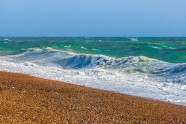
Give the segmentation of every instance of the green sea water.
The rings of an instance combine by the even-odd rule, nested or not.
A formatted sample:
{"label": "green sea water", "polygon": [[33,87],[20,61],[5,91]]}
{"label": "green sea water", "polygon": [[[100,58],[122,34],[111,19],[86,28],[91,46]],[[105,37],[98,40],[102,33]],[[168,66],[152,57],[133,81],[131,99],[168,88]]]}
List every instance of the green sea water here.
{"label": "green sea water", "polygon": [[102,37],[96,38],[62,38],[53,38],[55,37],[49,38],[18,38],[8,37],[10,38],[1,37],[0,40],[0,55],[10,54],[31,48],[41,48],[43,49],[48,47],[59,50],[73,52],[78,53],[95,54],[99,54],[118,58],[130,56],[145,56],[150,58],[154,58],[159,60],[174,63],[185,63],[186,61],[186,38],[109,38],[100,38]]}

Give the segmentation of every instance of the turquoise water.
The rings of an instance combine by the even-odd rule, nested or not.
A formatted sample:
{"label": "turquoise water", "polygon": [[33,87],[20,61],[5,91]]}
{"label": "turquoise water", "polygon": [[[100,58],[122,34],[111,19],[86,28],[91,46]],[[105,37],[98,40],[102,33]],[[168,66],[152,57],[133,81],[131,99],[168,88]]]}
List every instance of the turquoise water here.
{"label": "turquoise water", "polygon": [[145,56],[151,58],[157,59],[162,61],[174,63],[185,63],[186,61],[186,38],[0,38],[0,54],[7,54],[15,52],[19,52],[19,51],[28,49],[29,48],[41,48],[43,49],[49,47],[54,49],[73,52],[78,53],[95,54],[99,54],[118,58],[130,56]]}

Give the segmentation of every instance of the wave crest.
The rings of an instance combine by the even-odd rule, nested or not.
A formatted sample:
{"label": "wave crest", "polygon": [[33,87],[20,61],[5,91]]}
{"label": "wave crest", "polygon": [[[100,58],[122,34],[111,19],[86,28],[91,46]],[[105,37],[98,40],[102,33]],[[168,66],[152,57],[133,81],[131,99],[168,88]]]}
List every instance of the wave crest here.
{"label": "wave crest", "polygon": [[78,69],[93,68],[114,69],[121,72],[128,73],[143,73],[166,77],[165,76],[173,77],[179,80],[180,78],[185,79],[186,75],[186,63],[175,64],[169,63],[154,59],[143,56],[131,56],[120,58],[115,58],[102,55],[81,54],[80,54],[69,52],[58,50],[51,48],[46,48],[42,49],[38,48],[29,48],[31,49],[24,50],[11,56],[12,57],[17,60],[20,61],[24,60],[25,61],[30,61],[41,64],[47,64],[45,65],[52,64],[56,66],[59,66],[65,69]]}
{"label": "wave crest", "polygon": [[29,49],[21,51],[21,52],[14,54],[15,55],[20,59],[29,60],[29,61],[42,60],[53,62],[65,68],[75,68],[94,67],[109,67],[111,68],[124,67],[128,65],[140,63],[147,63],[158,62],[159,60],[154,59],[143,56],[131,56],[120,58],[121,59],[106,56],[102,55],[81,54],[78,54],[70,52],[62,51],[51,48],[39,49],[41,48],[29,48]]}

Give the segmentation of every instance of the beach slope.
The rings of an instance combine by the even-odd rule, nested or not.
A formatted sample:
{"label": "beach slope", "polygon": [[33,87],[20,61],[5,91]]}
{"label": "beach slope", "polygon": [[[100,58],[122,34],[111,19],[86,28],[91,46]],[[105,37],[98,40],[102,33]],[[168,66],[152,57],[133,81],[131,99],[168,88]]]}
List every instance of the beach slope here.
{"label": "beach slope", "polygon": [[153,124],[162,123],[186,123],[186,107],[163,102],[150,100],[133,96],[105,91],[89,88],[82,86],[78,86],[66,83],[38,78],[33,77],[20,74],[12,73],[0,72],[0,123],[63,123],[149,123]]}

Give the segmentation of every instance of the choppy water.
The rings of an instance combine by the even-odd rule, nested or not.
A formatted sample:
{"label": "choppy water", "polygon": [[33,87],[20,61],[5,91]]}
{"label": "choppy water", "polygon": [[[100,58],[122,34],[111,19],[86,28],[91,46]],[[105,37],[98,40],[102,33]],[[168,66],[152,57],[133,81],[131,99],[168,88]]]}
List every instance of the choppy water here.
{"label": "choppy water", "polygon": [[186,38],[0,38],[0,71],[7,71],[23,73],[35,76],[78,84],[96,88],[129,94],[172,102],[178,104],[186,105]]}

